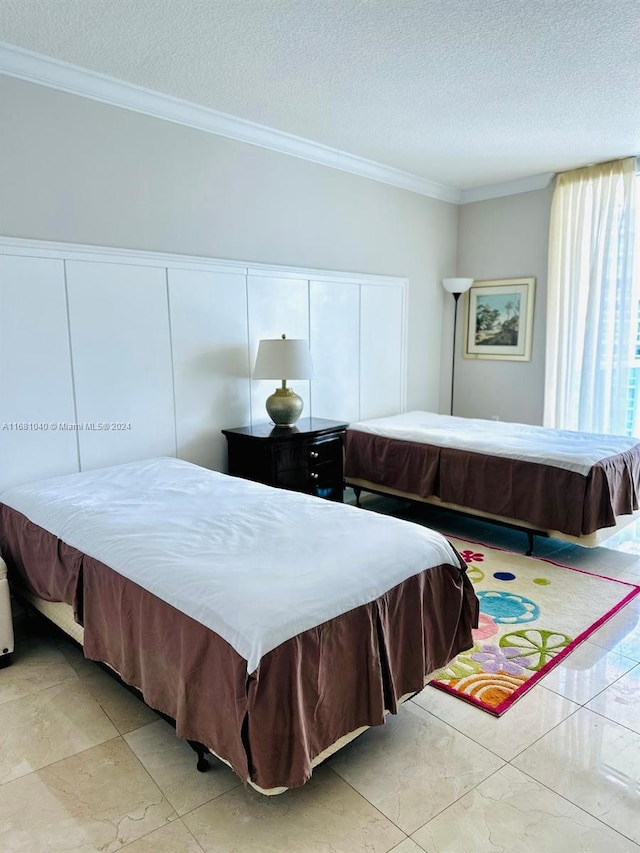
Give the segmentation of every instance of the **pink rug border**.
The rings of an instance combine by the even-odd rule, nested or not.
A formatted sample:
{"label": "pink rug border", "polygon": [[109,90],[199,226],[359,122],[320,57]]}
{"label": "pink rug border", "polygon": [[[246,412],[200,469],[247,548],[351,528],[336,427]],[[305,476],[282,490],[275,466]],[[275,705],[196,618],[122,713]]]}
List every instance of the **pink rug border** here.
{"label": "pink rug border", "polygon": [[[596,577],[631,588],[630,592],[619,602],[580,634],[551,661],[538,671],[498,706],[493,708],[486,705],[479,700],[461,693],[443,683],[433,680],[430,685],[459,699],[475,706],[496,717],[500,717],[523,695],[536,685],[535,684],[572,652],[579,645],[634,598],[640,593],[640,585],[563,564],[548,558],[532,556],[528,559],[546,562],[557,567]],[[518,556],[527,556],[502,547],[489,545],[480,541],[468,539],[450,534],[446,536],[469,544]]]}

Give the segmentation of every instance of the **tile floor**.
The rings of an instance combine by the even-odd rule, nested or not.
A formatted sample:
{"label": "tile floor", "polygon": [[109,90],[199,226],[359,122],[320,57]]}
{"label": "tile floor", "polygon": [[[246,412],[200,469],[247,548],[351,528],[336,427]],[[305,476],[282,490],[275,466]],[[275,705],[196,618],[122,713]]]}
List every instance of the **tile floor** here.
{"label": "tile floor", "polygon": [[[619,853],[640,850],[640,596],[607,623],[499,720],[428,686],[383,727],[372,729],[317,769],[306,787],[269,799],[244,788],[228,768],[216,762],[208,774],[197,774],[192,750],[176,738],[173,729],[95,665],[86,661],[71,643],[17,615],[15,664],[0,672],[0,850],[4,853],[86,853],[126,849],[130,853],[377,853],[484,853],[488,851],[551,853]],[[593,551],[548,540],[537,541],[536,555],[640,583],[640,525]],[[366,507],[431,524],[450,534],[523,552],[526,539],[522,534],[405,503],[368,496]]]}

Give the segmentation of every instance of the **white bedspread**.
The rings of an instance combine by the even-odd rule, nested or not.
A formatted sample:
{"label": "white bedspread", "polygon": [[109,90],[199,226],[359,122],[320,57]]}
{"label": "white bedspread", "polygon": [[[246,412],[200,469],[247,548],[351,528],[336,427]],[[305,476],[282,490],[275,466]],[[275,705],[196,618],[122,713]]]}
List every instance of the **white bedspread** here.
{"label": "white bedspread", "polygon": [[420,411],[413,411],[404,414],[352,423],[348,429],[381,436],[521,460],[542,463],[586,475],[594,464],[606,458],[630,449],[638,443],[638,439],[631,437],[594,434],[497,421],[456,417]]}
{"label": "white bedspread", "polygon": [[459,564],[452,548],[440,534],[423,527],[356,508],[270,487],[221,474],[172,458],[162,458],[59,477],[9,489],[0,496],[1,501],[73,547],[97,559],[222,636],[247,662],[247,672],[254,672],[263,655],[299,633],[371,601],[409,577],[438,564]]}

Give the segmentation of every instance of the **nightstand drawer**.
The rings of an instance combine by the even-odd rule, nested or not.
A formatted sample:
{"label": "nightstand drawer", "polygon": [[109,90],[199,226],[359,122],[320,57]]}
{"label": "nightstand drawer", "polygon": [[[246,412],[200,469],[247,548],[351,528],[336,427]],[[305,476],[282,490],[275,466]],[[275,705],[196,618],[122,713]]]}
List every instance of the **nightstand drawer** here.
{"label": "nightstand drawer", "polygon": [[338,487],[342,490],[342,467],[338,461],[329,461],[315,467],[290,469],[279,472],[277,485],[282,488],[304,492],[310,494],[326,497],[335,493]]}
{"label": "nightstand drawer", "polygon": [[341,437],[337,437],[313,443],[312,445],[308,445],[306,450],[307,456],[307,466],[313,467],[338,460],[341,460],[343,443]]}
{"label": "nightstand drawer", "polygon": [[325,440],[306,443],[281,445],[274,450],[276,468],[281,472],[293,469],[315,467],[340,458],[342,454],[342,439],[338,437]]}

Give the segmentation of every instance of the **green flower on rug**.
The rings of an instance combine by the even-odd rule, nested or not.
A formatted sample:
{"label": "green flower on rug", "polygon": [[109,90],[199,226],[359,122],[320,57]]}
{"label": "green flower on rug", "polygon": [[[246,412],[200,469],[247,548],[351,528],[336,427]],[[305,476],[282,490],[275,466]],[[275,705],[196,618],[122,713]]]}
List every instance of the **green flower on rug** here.
{"label": "green flower on rug", "polygon": [[481,651],[481,647],[477,643],[471,649],[466,652],[460,654],[446,667],[442,669],[435,674],[434,679],[445,681],[450,681],[456,679],[464,678],[471,674],[482,672],[482,665],[473,659],[471,655]]}
{"label": "green flower on rug", "polygon": [[467,575],[473,584],[477,584],[484,580],[485,575],[483,571],[477,566],[473,565],[467,565]]}
{"label": "green flower on rug", "polygon": [[539,671],[544,665],[572,642],[573,638],[560,632],[531,628],[512,632],[501,637],[499,643],[501,647],[518,649],[524,655],[535,660],[526,668],[533,671]]}

